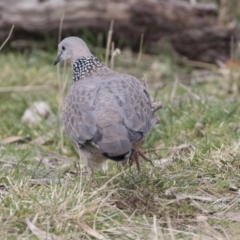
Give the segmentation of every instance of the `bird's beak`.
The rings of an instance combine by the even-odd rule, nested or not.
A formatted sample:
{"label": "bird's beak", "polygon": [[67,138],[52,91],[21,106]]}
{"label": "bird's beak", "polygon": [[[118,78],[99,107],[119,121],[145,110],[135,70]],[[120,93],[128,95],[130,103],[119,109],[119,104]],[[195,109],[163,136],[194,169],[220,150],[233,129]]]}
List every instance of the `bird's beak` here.
{"label": "bird's beak", "polygon": [[59,63],[60,59],[61,61],[61,56],[63,52],[61,52],[57,57],[54,62],[54,66]]}

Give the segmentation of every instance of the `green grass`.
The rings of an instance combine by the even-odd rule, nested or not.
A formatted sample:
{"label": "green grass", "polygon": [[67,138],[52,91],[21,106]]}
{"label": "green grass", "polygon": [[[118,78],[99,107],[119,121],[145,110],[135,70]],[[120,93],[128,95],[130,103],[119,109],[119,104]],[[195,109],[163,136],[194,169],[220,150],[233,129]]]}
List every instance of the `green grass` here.
{"label": "green grass", "polygon": [[[0,146],[0,239],[57,239],[57,235],[60,239],[94,239],[99,234],[106,239],[240,239],[239,223],[228,216],[232,213],[240,213],[239,203],[240,153],[240,121],[239,92],[228,93],[230,76],[223,76],[217,71],[208,71],[205,77],[200,81],[195,76],[203,71],[184,66],[179,67],[169,55],[151,56],[143,55],[141,63],[136,64],[137,57],[130,52],[124,52],[116,58],[115,69],[133,74],[140,78],[147,77],[148,88],[153,98],[162,101],[164,107],[157,113],[162,120],[149,135],[144,150],[153,161],[154,167],[142,161],[142,172],[138,174],[135,165],[131,168],[121,168],[111,161],[106,171],[100,170],[95,172],[96,187],[92,188],[87,175],[77,176],[74,163],[78,158],[69,141],[64,134],[64,149],[60,146],[59,119],[51,125],[44,119],[39,125],[29,126],[21,122],[21,117],[25,109],[34,101],[47,101],[51,107],[53,114],[59,117],[59,87],[57,69],[52,66],[55,55],[38,50],[27,53],[1,53],[0,58],[0,76],[1,88],[6,87],[34,85],[48,85],[47,90],[22,92],[6,91],[0,92],[0,141],[12,136],[22,136],[24,141]],[[42,145],[29,142],[54,130],[54,135],[49,141]],[[234,72],[234,87],[240,80],[240,73]],[[67,89],[71,84],[71,70],[67,68],[68,78]],[[36,226],[35,231],[26,219]],[[37,160],[38,150],[41,156]],[[98,49],[97,54],[101,57]]]}

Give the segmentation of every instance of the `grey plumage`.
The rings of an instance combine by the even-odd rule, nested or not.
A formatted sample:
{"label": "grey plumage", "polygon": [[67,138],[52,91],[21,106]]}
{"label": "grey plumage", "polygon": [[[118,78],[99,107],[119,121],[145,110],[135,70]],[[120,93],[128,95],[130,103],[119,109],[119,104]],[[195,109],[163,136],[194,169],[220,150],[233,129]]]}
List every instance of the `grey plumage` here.
{"label": "grey plumage", "polygon": [[71,63],[73,68],[73,84],[66,98],[63,110],[63,121],[66,132],[72,143],[75,149],[83,160],[86,166],[92,170],[99,167],[107,159],[111,159],[117,161],[121,161],[127,159],[133,155],[144,141],[145,137],[151,128],[154,120],[150,98],[144,86],[139,80],[132,76],[116,72],[111,70],[105,66],[95,57],[90,52],[86,45],[81,39],[74,37],[70,37],[63,40],[59,45],[59,55],[54,64],[61,60],[65,60]]}

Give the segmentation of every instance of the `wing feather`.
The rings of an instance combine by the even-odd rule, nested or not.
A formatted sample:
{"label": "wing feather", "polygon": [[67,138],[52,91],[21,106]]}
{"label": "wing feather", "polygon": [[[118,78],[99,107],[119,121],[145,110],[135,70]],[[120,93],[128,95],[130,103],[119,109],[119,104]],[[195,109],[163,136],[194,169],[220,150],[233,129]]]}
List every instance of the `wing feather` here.
{"label": "wing feather", "polygon": [[115,102],[120,114],[124,121],[125,126],[128,128],[129,136],[132,142],[140,138],[140,136],[147,134],[151,127],[152,118],[151,103],[149,96],[144,87],[142,83],[137,79],[129,75],[125,74],[118,74],[118,81],[111,81],[108,85],[115,97]]}
{"label": "wing feather", "polygon": [[63,113],[63,120],[67,134],[74,145],[83,144],[89,140],[98,141],[101,139],[104,129],[112,125],[121,123],[127,130],[129,141],[133,142],[139,139],[143,136],[147,134],[151,127],[152,115],[150,98],[143,85],[139,80],[129,75],[112,72],[112,76],[111,74],[106,77],[99,76],[94,78],[95,79],[84,80],[73,85],[68,94],[65,101],[65,105]]}
{"label": "wing feather", "polygon": [[83,83],[78,82],[76,86],[75,83],[71,88],[67,96],[65,101],[65,105],[63,111],[63,120],[67,134],[74,145],[82,144],[86,141],[92,139],[96,135],[97,131],[96,116],[97,98],[97,94],[100,87],[99,85],[95,85],[90,83],[86,81],[81,82]]}

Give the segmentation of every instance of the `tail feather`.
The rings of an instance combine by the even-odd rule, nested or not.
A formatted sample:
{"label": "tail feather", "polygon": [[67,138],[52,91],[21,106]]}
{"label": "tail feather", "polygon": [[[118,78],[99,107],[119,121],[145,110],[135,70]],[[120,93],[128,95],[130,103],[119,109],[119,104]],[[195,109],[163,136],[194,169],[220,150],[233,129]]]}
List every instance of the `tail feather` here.
{"label": "tail feather", "polygon": [[122,161],[129,157],[131,153],[129,152],[126,153],[122,155],[116,156],[111,156],[106,153],[102,153],[103,155],[104,156],[109,159],[113,160],[114,161]]}
{"label": "tail feather", "polygon": [[125,126],[121,124],[113,124],[109,126],[102,129],[102,137],[100,141],[97,144],[103,156],[115,161],[121,161],[128,158],[131,154],[131,151],[132,145],[130,141],[128,136],[128,132]]}

